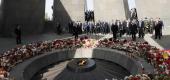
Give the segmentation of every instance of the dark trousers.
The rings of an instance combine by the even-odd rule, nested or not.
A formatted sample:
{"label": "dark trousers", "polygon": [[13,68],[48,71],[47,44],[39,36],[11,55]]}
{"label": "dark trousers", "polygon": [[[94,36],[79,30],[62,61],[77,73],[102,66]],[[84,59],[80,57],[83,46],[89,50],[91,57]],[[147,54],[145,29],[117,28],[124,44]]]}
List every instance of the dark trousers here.
{"label": "dark trousers", "polygon": [[120,36],[121,38],[124,33],[124,31],[122,30],[120,30]]}
{"label": "dark trousers", "polygon": [[113,33],[113,39],[116,40],[117,38],[117,33]]}
{"label": "dark trousers", "polygon": [[21,44],[21,36],[19,35],[17,35],[16,39],[16,43],[19,44]]}
{"label": "dark trousers", "polygon": [[144,31],[145,30],[141,30],[140,28],[139,33],[139,38],[144,38],[144,34],[145,36]]}
{"label": "dark trousers", "polygon": [[157,30],[155,30],[155,39],[159,38],[160,40],[162,35],[161,32],[162,31]]}
{"label": "dark trousers", "polygon": [[132,40],[135,41],[136,39],[136,34],[133,33],[132,36]]}
{"label": "dark trousers", "polygon": [[78,38],[78,34],[75,34],[75,40],[79,39]]}

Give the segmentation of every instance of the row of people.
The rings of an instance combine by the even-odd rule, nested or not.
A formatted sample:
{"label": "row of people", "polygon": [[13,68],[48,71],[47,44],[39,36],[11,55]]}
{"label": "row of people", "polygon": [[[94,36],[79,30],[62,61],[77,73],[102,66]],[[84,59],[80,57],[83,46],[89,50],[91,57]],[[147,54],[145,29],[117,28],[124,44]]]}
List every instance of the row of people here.
{"label": "row of people", "polygon": [[137,33],[139,38],[144,38],[144,35],[149,32],[149,33],[153,34],[154,30],[155,32],[155,39],[159,38],[160,39],[161,39],[162,33],[162,27],[164,26],[163,21],[159,18],[158,18],[154,20],[152,18],[150,19],[145,18],[143,21],[143,19],[137,20],[138,19],[128,20],[122,20],[124,21],[118,20],[112,21],[111,23],[107,22],[105,22],[99,21],[95,23],[93,22],[87,22],[83,23],[79,22],[71,22],[68,24],[69,28],[69,32],[73,34],[75,33],[77,34],[88,33],[86,34],[91,33],[100,33],[104,34],[113,33],[113,38],[116,39],[117,39],[118,34],[120,37],[126,33],[128,35],[132,35],[132,39],[135,40],[136,40],[136,35]]}
{"label": "row of people", "polygon": [[94,11],[92,11],[88,10],[90,11],[85,11],[85,21],[94,21]]}
{"label": "row of people", "polygon": [[120,36],[125,33],[130,34],[132,35],[132,39],[135,40],[136,40],[136,35],[138,32],[138,37],[140,38],[144,38],[144,35],[149,32],[149,33],[153,34],[154,30],[155,32],[155,39],[159,38],[160,39],[161,39],[162,33],[162,29],[164,26],[163,22],[160,18],[154,19],[156,20],[151,19],[150,21],[146,20],[148,18],[145,18],[145,20],[141,19],[142,20],[133,19],[132,21],[130,20],[124,21],[121,23],[120,21],[120,26],[118,23],[118,26],[116,21],[115,24],[112,24],[111,29],[113,33],[113,38],[117,39],[116,38],[118,31],[119,31]]}

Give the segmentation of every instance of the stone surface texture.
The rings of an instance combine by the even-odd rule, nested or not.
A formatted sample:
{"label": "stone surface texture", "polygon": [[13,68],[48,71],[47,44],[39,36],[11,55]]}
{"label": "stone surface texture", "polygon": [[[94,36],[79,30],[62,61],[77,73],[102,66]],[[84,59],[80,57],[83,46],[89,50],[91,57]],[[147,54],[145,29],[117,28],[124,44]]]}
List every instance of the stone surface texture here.
{"label": "stone surface texture", "polygon": [[58,23],[60,23],[62,27],[66,27],[62,29],[64,29],[64,31],[68,31],[68,22],[72,20],[76,22],[79,21],[84,22],[85,18],[84,20],[84,15],[85,1],[83,0],[54,0],[54,6],[53,8],[54,12],[53,16],[54,14],[54,23],[60,22]]}
{"label": "stone surface texture", "polygon": [[2,32],[1,33],[5,36],[14,36],[14,29],[17,24],[21,25],[22,33],[24,35],[33,34],[42,32],[44,23],[45,7],[45,0],[4,0],[3,9],[4,9],[3,22]]}
{"label": "stone surface texture", "polygon": [[111,22],[112,20],[119,19],[120,20],[121,18],[121,20],[126,18],[124,6],[124,1],[122,0],[94,0],[94,7],[95,21],[99,21],[99,20],[103,21],[107,21]]}
{"label": "stone surface texture", "polygon": [[170,21],[169,23],[170,19],[170,9],[169,11],[170,4],[170,0],[135,0],[138,14],[138,18],[141,19],[139,18],[150,17],[155,18],[159,17],[165,22],[165,26],[170,26]]}

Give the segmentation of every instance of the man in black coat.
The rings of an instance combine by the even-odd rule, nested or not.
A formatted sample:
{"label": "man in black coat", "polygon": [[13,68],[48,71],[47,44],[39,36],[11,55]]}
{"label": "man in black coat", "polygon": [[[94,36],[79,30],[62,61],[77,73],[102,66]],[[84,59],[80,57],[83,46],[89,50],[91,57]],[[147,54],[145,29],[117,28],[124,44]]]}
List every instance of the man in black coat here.
{"label": "man in black coat", "polygon": [[21,44],[21,29],[20,25],[17,25],[14,32],[15,32],[16,38],[16,42],[17,44]]}
{"label": "man in black coat", "polygon": [[73,35],[75,36],[75,40],[77,40],[78,39],[79,29],[77,24],[75,22],[73,25]]}
{"label": "man in black coat", "polygon": [[112,22],[111,28],[113,35],[113,39],[116,40],[117,38],[118,29],[118,25],[117,25],[113,23]]}
{"label": "man in black coat", "polygon": [[155,39],[159,38],[160,39],[161,39],[162,33],[161,29],[162,31],[162,26],[163,26],[162,22],[158,20],[156,23],[155,28]]}
{"label": "man in black coat", "polygon": [[138,28],[139,34],[139,38],[144,38],[144,21],[141,19],[138,24],[139,25]]}
{"label": "man in black coat", "polygon": [[57,28],[56,26],[57,32],[57,33],[59,36],[62,32],[62,29],[60,23],[57,23]]}
{"label": "man in black coat", "polygon": [[68,24],[69,29],[69,33],[71,33],[72,35],[73,31],[73,22],[71,20]]}
{"label": "man in black coat", "polygon": [[133,21],[130,29],[131,30],[132,40],[135,41],[136,39],[137,27],[137,23],[136,25],[135,21]]}

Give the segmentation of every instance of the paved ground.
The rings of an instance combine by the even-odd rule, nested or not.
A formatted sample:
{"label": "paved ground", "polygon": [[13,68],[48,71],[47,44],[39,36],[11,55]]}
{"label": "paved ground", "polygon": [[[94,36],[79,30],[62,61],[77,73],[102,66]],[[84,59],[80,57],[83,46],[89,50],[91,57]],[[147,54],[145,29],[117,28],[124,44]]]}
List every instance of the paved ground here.
{"label": "paved ground", "polygon": [[[22,39],[22,43],[25,44],[26,44],[38,41],[43,41],[47,40],[60,39],[66,37],[70,37],[73,35],[67,34],[61,35],[57,35],[54,33],[49,33],[45,34],[38,35],[23,37]],[[5,51],[14,47],[16,47],[16,43],[15,38],[2,38],[1,36],[0,41],[0,53]]]}
{"label": "paved ground", "polygon": [[[70,34],[57,35],[56,33],[48,33],[44,34],[31,36],[27,36],[22,38],[22,43],[24,44],[28,44],[33,42],[42,41],[50,40],[59,39],[72,38],[74,37]],[[0,53],[1,53],[17,46],[16,43],[15,38],[6,38],[0,37]],[[89,34],[88,37],[95,39],[99,39],[103,36],[101,35],[93,35]],[[79,35],[81,36],[85,35],[84,33],[83,35]]]}
{"label": "paved ground", "polygon": [[[146,34],[145,38],[143,39],[137,39],[137,41],[147,41],[152,45],[157,47],[161,49],[170,49],[170,27],[167,27],[163,29],[163,35],[164,35],[162,39],[160,40],[156,40],[154,39],[154,35],[150,34]],[[47,40],[60,39],[71,37],[73,36],[70,34],[57,35],[54,33],[47,33],[45,34],[38,35],[23,37],[22,39],[24,40],[22,41],[24,45],[25,44],[26,44],[38,41],[43,41]],[[1,53],[14,47],[16,47],[15,38],[4,38],[0,37],[0,53]],[[104,35],[99,34],[96,36],[97,35],[89,36],[96,39],[102,39],[112,37],[112,34]],[[131,39],[130,36],[125,36],[127,35],[123,36],[123,38],[127,39]]]}

